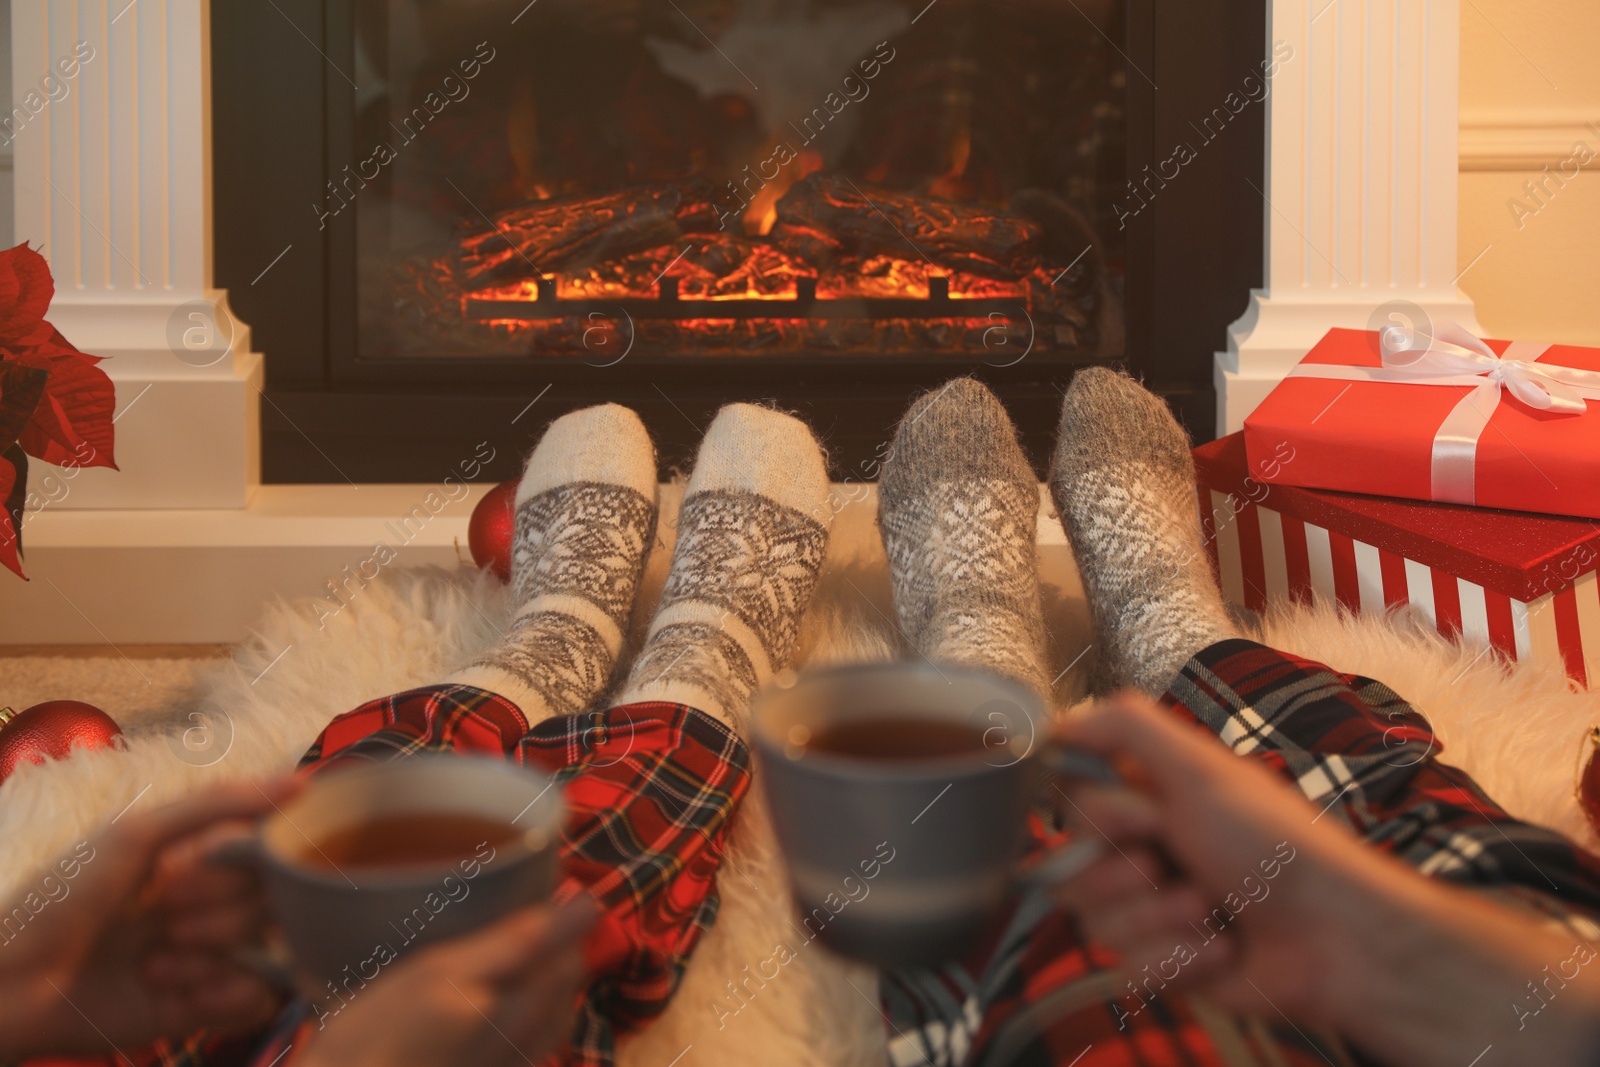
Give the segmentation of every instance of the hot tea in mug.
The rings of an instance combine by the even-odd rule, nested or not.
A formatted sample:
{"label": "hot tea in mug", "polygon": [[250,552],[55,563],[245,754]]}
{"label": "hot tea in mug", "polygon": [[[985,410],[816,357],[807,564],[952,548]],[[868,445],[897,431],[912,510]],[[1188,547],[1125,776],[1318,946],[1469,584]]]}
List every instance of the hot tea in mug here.
{"label": "hot tea in mug", "polygon": [[1048,739],[1052,721],[1042,701],[1030,691],[988,672],[918,662],[834,668],[808,673],[758,696],[752,715],[752,738],[799,915],[798,928],[844,954],[884,966],[928,965],[953,959],[972,946],[1022,883],[1067,878],[1098,854],[1098,841],[1086,840],[1059,851],[1025,876],[1019,870],[1029,812],[1042,770],[1109,781],[1115,774],[1094,756],[1055,747]]}

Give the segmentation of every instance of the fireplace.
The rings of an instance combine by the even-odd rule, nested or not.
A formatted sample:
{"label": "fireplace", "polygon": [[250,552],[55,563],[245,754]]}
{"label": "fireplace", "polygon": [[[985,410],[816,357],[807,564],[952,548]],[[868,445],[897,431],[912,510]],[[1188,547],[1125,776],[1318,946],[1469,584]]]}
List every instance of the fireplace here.
{"label": "fireplace", "polygon": [[507,476],[541,424],[563,410],[609,398],[640,409],[669,462],[686,459],[714,407],[732,399],[770,398],[809,417],[829,445],[836,478],[871,478],[893,421],[913,393],[959,372],[980,375],[1011,404],[1028,451],[1043,464],[1060,391],[1077,366],[1124,363],[1166,393],[1200,437],[1210,436],[1212,355],[1262,271],[1260,197],[1230,176],[1262,167],[1262,107],[1244,110],[1177,179],[1161,177],[1178,132],[1260,67],[1261,5],[1218,0],[1157,8],[1153,0],[671,0],[301,0],[277,5],[218,5],[212,10],[217,276],[261,346],[273,352],[261,419],[265,481],[424,481],[445,457],[490,439],[499,455],[489,475]]}
{"label": "fireplace", "polygon": [[[1120,55],[1068,4],[946,2],[912,25],[914,10],[894,3],[757,5],[729,0],[650,6],[630,18],[579,4],[533,6],[505,33],[509,4],[464,11],[395,0],[358,3],[356,46],[388,88],[358,109],[356,144],[372,148],[334,177],[317,218],[357,211],[358,355],[366,359],[473,356],[549,360],[837,357],[920,359],[969,356],[1004,363],[1028,350],[1081,361],[1122,356],[1121,251],[1112,211],[1124,165]],[[773,50],[757,84],[737,61],[698,37],[701,27]]]}

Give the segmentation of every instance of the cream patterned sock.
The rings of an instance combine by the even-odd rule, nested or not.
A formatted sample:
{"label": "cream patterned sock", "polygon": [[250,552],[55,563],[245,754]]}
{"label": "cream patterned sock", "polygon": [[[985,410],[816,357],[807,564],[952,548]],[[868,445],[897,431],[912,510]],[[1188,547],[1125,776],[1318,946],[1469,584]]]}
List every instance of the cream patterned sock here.
{"label": "cream patterned sock", "polygon": [[599,695],[611,675],[635,601],[656,522],[657,473],[652,442],[637,415],[625,407],[609,404],[580,410],[553,421],[528,460],[517,490],[512,553],[512,588],[518,614],[502,641],[450,679],[496,692],[518,704],[530,724],[551,716],[581,713]]}
{"label": "cream patterned sock", "polygon": [[1048,699],[1050,686],[1045,661],[1045,631],[1036,554],[1040,485],[1018,444],[1014,427],[999,400],[982,383],[963,377],[915,400],[897,428],[880,483],[879,522],[889,562],[896,613],[907,640],[927,659],[989,669],[1019,681]]}
{"label": "cream patterned sock", "polygon": [[1202,540],[1194,470],[1187,436],[1163,401],[1127,376],[1103,367],[1079,370],[1066,393],[1050,478],[1051,489],[1076,557],[1095,623],[1099,658],[1094,688],[1099,692],[1130,685],[1158,696],[1184,663],[1203,647],[1239,634],[1227,614]]}
{"label": "cream patterned sock", "polygon": [[832,516],[827,473],[821,450],[804,422],[759,405],[736,404],[723,407],[707,431],[685,492],[669,575],[645,644],[635,661],[618,703],[658,700],[687,704],[717,717],[741,734],[751,695],[788,664],[825,555]]}

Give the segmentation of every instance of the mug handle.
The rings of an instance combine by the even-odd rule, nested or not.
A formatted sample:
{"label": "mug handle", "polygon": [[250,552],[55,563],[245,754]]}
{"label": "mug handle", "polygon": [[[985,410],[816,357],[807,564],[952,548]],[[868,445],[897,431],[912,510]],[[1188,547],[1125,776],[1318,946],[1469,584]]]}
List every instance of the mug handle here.
{"label": "mug handle", "polygon": [[[233,961],[253,973],[268,985],[292,995],[299,991],[287,947],[280,942],[239,946],[232,954]],[[223,842],[207,854],[206,861],[221,866],[233,866],[249,870],[260,876],[263,871],[267,857],[259,836],[253,835]]]}
{"label": "mug handle", "polygon": [[[1075,877],[1105,853],[1107,843],[1101,837],[1085,837],[1050,851],[1041,859],[1018,870],[1015,875],[1016,884],[1024,890],[1047,889],[1068,881]],[[1089,751],[1055,743],[1047,743],[1041,751],[1040,757],[1045,770],[1055,777],[1109,786],[1123,784],[1123,778],[1107,760]]]}

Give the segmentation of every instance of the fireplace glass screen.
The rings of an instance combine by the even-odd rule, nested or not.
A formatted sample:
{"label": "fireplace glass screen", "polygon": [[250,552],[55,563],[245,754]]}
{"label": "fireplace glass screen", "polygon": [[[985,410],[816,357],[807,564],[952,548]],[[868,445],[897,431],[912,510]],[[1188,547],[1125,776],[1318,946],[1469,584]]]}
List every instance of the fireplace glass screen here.
{"label": "fireplace glass screen", "polygon": [[321,225],[354,215],[361,359],[497,357],[602,360],[637,351],[642,356],[978,357],[1026,349],[1078,362],[1122,355],[1122,251],[1115,205],[1126,178],[1120,0],[529,0],[361,0],[355,7],[355,150],[314,207]]}

